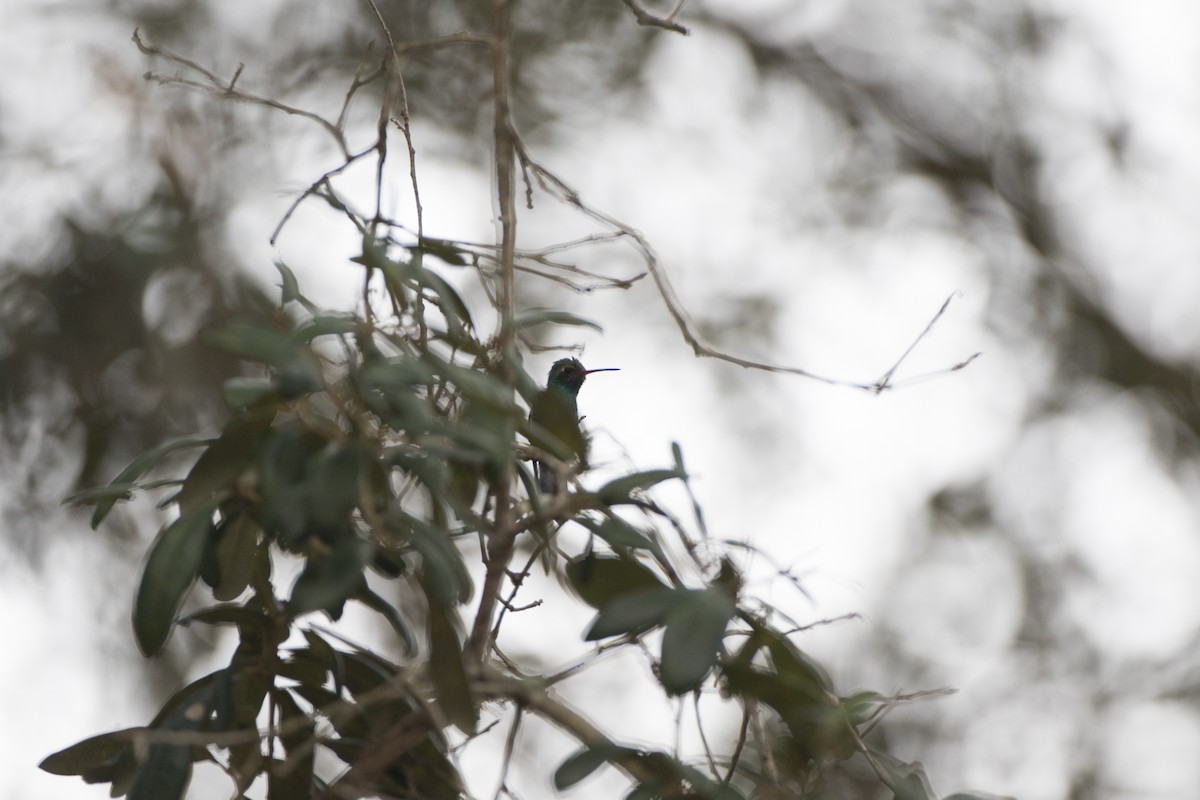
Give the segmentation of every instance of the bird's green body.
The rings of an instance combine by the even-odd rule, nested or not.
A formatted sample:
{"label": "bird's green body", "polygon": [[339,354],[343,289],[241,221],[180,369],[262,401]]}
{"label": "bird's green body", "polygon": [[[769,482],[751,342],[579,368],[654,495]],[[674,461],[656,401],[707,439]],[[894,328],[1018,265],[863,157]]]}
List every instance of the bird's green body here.
{"label": "bird's green body", "polygon": [[[539,393],[531,405],[530,418],[531,427],[536,434],[548,433],[551,438],[546,441],[546,449],[564,461],[578,459],[581,465],[586,466],[586,440],[579,426],[577,396],[588,374],[603,371],[614,371],[610,369],[587,370],[576,358],[556,360],[549,373],[546,388]],[[540,491],[545,494],[556,494],[559,489],[558,473],[548,464],[535,460],[534,464]]]}

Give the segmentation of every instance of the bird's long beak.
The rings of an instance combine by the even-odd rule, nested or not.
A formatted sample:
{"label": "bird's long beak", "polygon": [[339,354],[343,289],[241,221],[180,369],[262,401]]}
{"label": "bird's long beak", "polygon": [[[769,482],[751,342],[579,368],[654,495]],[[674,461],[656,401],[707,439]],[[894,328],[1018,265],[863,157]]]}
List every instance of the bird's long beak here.
{"label": "bird's long beak", "polygon": [[585,375],[594,373],[598,372],[611,371],[620,371],[620,368],[601,368],[597,369],[585,370]]}

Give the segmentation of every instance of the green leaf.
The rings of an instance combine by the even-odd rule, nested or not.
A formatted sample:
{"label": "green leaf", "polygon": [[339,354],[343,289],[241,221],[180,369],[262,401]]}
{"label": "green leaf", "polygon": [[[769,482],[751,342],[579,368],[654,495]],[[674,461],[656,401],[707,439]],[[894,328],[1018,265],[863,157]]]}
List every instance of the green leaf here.
{"label": "green leaf", "polygon": [[267,800],[287,800],[311,796],[315,750],[307,745],[315,735],[315,727],[311,719],[300,708],[289,691],[279,689],[273,694],[279,706],[283,732],[280,737],[287,755],[286,768],[281,764],[274,764],[268,775]]}
{"label": "green leaf", "polygon": [[584,556],[571,559],[566,566],[565,573],[568,582],[582,600],[598,610],[606,606],[617,598],[637,591],[668,588],[651,571],[636,560],[613,556],[597,556],[590,553]]}
{"label": "green leaf", "polygon": [[470,339],[470,331],[474,328],[472,319],[468,309],[461,297],[448,282],[434,272],[427,270],[421,270],[419,277],[420,282],[432,290],[437,296],[451,333],[453,340]]}
{"label": "green leaf", "polygon": [[[182,797],[190,780],[193,759],[207,756],[206,750],[183,745],[150,744],[146,757],[138,764],[128,795],[129,800],[177,800]],[[207,724],[217,699],[218,688],[228,672],[220,670],[203,677],[183,688],[168,700],[151,725],[152,729],[170,731],[195,731]]]}
{"label": "green leaf", "polygon": [[234,600],[243,593],[252,581],[256,562],[255,556],[259,546],[258,538],[260,529],[249,513],[242,513],[222,525],[216,545],[216,558],[220,580],[212,592],[216,600],[223,601]]}
{"label": "green leaf", "polygon": [[186,626],[194,622],[198,622],[213,625],[235,625],[243,629],[265,631],[271,623],[270,619],[261,608],[243,605],[221,604],[203,609],[179,619],[178,624]]}
{"label": "green leaf", "polygon": [[636,635],[663,623],[669,611],[683,599],[685,590],[679,591],[664,587],[637,591],[618,597],[602,608],[585,634],[585,640],[592,641],[612,636],[625,634]]}
{"label": "green leaf", "polygon": [[192,467],[179,492],[178,501],[182,515],[210,501],[213,496],[230,492],[244,472],[252,465],[263,440],[270,428],[274,412],[257,410],[235,417],[226,424],[219,438],[211,442]]}
{"label": "green leaf", "polygon": [[841,704],[846,713],[848,719],[855,725],[860,724],[874,716],[884,701],[884,697],[880,693],[872,691],[861,691],[841,698]]}
{"label": "green leaf", "polygon": [[221,326],[206,331],[201,335],[206,344],[248,361],[263,363],[282,368],[303,355],[305,351],[287,332],[279,330],[263,320],[253,317],[228,322]]}
{"label": "green leaf", "polygon": [[440,358],[430,352],[422,354],[422,359],[434,372],[457,386],[465,397],[476,402],[485,404],[505,414],[520,417],[520,411],[508,387],[500,378],[486,371],[462,366]]}
{"label": "green leaf", "polygon": [[293,334],[295,340],[307,343],[321,336],[350,334],[356,332],[362,324],[361,320],[350,314],[319,314],[297,327]]}
{"label": "green leaf", "polygon": [[138,588],[134,609],[134,631],[138,644],[144,655],[151,656],[160,651],[168,636],[177,611],[188,589],[198,573],[207,538],[213,527],[212,515],[219,501],[211,501],[183,514],[174,522],[162,530],[152,545]]}
{"label": "green leaf", "polygon": [[192,755],[189,747],[162,745],[150,745],[148,757],[139,765],[128,794],[128,800],[178,800],[182,798],[190,780],[192,769]]}
{"label": "green leaf", "polygon": [[350,514],[359,503],[360,495],[360,480],[365,464],[365,455],[358,444],[352,441],[345,443],[331,443],[313,456],[307,465],[305,482],[308,488],[308,499],[307,504],[311,521],[319,531],[335,529],[344,524]]}
{"label": "green leaf", "polygon": [[586,746],[569,756],[555,771],[553,781],[556,789],[562,791],[580,782],[606,763],[633,753],[630,749],[613,744]]}
{"label": "green leaf", "polygon": [[678,591],[678,602],[666,613],[664,634],[662,645],[660,679],[665,689],[674,694],[683,694],[698,687],[715,664],[722,644],[726,628],[736,609],[734,603],[727,595],[713,589]]}
{"label": "green leaf", "polygon": [[614,480],[602,487],[597,493],[600,500],[605,504],[613,505],[631,502],[633,492],[646,489],[664,481],[685,477],[675,469],[656,469],[630,474]]}
{"label": "green leaf", "polygon": [[645,533],[619,517],[609,516],[598,524],[590,520],[577,520],[611,546],[650,550],[656,552],[660,549],[658,545]]}
{"label": "green leaf", "polygon": [[565,311],[542,308],[535,308],[518,315],[513,322],[517,328],[525,328],[547,323],[561,325],[588,327],[603,333],[603,329],[598,323]]}
{"label": "green leaf", "polygon": [[406,531],[408,540],[421,557],[421,572],[423,584],[430,599],[447,607],[460,605],[469,601],[473,593],[471,577],[463,561],[462,555],[445,533],[421,519],[408,514],[396,507],[389,515],[389,521],[395,529]]}
{"label": "green leaf", "polygon": [[264,378],[246,377],[234,377],[225,381],[223,385],[223,395],[225,402],[230,409],[241,410],[255,405],[268,398],[273,398],[277,396],[277,389],[273,381]]}
{"label": "green leaf", "polygon": [[92,529],[97,528],[118,500],[129,499],[131,491],[137,488],[137,480],[170,453],[211,443],[211,437],[183,436],[171,439],[153,448],[142,453],[120,472],[107,487],[94,488],[75,493],[64,500],[64,504],[73,505],[95,503],[97,507],[91,521]]}
{"label": "green leaf", "polygon": [[304,299],[299,287],[299,283],[293,271],[281,261],[276,260],[274,264],[281,277],[280,290],[281,288],[281,305],[286,305],[290,302]]}
{"label": "green leaf", "polygon": [[663,788],[660,784],[642,783],[636,786],[625,796],[624,800],[657,800],[662,796]]}
{"label": "green leaf", "polygon": [[141,729],[135,728],[129,728],[91,737],[61,750],[45,758],[39,765],[39,769],[59,776],[82,776],[108,766],[126,750],[131,747],[130,734]]}
{"label": "green leaf", "polygon": [[294,584],[287,607],[288,614],[293,619],[307,613],[320,610],[330,613],[335,619],[340,616],[342,608],[347,599],[365,585],[364,569],[371,559],[374,548],[370,542],[353,538],[347,538],[337,543],[330,552],[322,556],[310,556],[304,570]]}
{"label": "green leaf", "polygon": [[682,450],[678,442],[672,441],[672,452],[676,470],[682,475],[682,479],[692,504],[694,516],[698,527],[703,537],[707,539],[709,535],[702,510],[692,490],[688,474],[683,459]]}
{"label": "green leaf", "polygon": [[383,616],[400,636],[404,644],[405,653],[410,657],[415,656],[417,647],[415,637],[411,629],[404,621],[397,610],[381,596],[364,586],[350,598],[359,602]]}
{"label": "green leaf", "polygon": [[429,237],[422,237],[420,243],[411,250],[430,254],[449,264],[456,266],[466,266],[468,262],[463,254],[463,249],[451,241]]}
{"label": "green leaf", "polygon": [[871,765],[882,782],[893,791],[895,800],[937,800],[920,762],[904,763],[885,753],[872,751]]}
{"label": "green leaf", "polygon": [[276,536],[278,543],[286,549],[295,550],[313,530],[311,510],[312,492],[308,479],[310,472],[309,461],[328,444],[326,440],[298,426],[289,424],[272,429],[253,455],[258,456],[258,485],[260,496],[260,516],[265,531]]}
{"label": "green leaf", "polygon": [[438,703],[447,719],[466,735],[473,734],[478,721],[479,709],[471,691],[465,668],[463,650],[454,624],[444,607],[436,602],[429,602],[430,671]]}

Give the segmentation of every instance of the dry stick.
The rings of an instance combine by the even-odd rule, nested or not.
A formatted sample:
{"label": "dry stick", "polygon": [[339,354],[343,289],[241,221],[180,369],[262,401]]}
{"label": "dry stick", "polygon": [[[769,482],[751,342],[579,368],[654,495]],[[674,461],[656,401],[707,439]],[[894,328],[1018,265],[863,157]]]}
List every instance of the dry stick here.
{"label": "dry stick", "polygon": [[364,748],[363,752],[348,769],[319,796],[317,800],[333,800],[340,796],[346,796],[346,788],[350,787],[353,797],[371,796],[375,791],[360,792],[356,787],[368,787],[375,777],[424,740],[436,726],[426,706],[414,712],[391,726],[384,735],[375,739],[376,746]]}
{"label": "dry stick", "polygon": [[687,1],[688,0],[677,0],[676,4],[665,19],[669,22],[673,22],[679,15]]}
{"label": "dry stick", "polygon": [[633,13],[638,24],[649,27],[656,27],[686,35],[689,33],[687,28],[673,21],[674,18],[684,3],[679,3],[674,11],[666,18],[660,18],[649,12],[638,4],[635,0],[622,0]]}
{"label": "dry stick", "polygon": [[382,219],[383,176],[387,154],[387,139],[388,127],[391,117],[391,110],[402,87],[401,67],[396,52],[393,36],[374,0],[367,0],[388,42],[391,65],[387,71],[388,78],[377,124],[377,139],[376,146],[379,152],[376,170],[376,206],[374,222],[378,224]]}
{"label": "dry stick", "polygon": [[[945,312],[953,299],[961,293],[955,292],[950,295],[924,329],[901,355],[893,365],[881,377],[874,385],[877,392],[891,385],[891,378],[903,362],[930,331]],[[980,354],[976,353],[964,361],[950,368],[952,371],[964,367]]]}
{"label": "dry stick", "polygon": [[[510,677],[484,664],[482,671],[486,674],[472,686],[477,696],[489,699],[510,699],[522,706],[527,712],[533,713],[554,725],[593,750],[615,751],[618,746],[589,720],[553,696],[549,689]],[[632,753],[616,756],[608,762],[639,782],[645,783],[654,781],[658,776],[652,771],[638,754]]]}
{"label": "dry stick", "polygon": [[513,584],[507,597],[503,599],[490,635],[492,642],[497,639],[502,621],[509,610],[515,612],[541,604],[540,600],[534,604],[520,609],[512,607],[514,600],[535,562],[545,547],[544,543],[539,542],[532,552],[523,568],[516,578],[511,579]]}
{"label": "dry stick", "polygon": [[318,193],[320,188],[329,186],[329,179],[343,172],[360,159],[376,151],[376,146],[372,146],[358,153],[352,154],[340,165],[324,173],[303,192],[295,198],[277,224],[269,240],[270,244],[274,245],[283,228],[304,200],[308,197]]}
{"label": "dry stick", "polygon": [[[395,40],[375,1],[368,0],[387,39],[393,64],[393,70],[397,80],[398,96],[401,107],[401,115],[398,126],[404,137],[408,151],[411,183],[416,211],[418,242],[424,241],[423,212],[418,183],[416,163],[416,153],[411,134],[410,115],[406,89],[402,73],[402,68]],[[391,102],[385,105],[385,114],[390,114]],[[381,137],[386,134],[381,123]]]}
{"label": "dry stick", "polygon": [[[516,358],[515,304],[516,200],[515,193],[516,139],[511,120],[510,91],[510,51],[512,35],[512,0],[493,0],[494,32],[492,48],[495,159],[500,230],[499,275],[497,303],[500,314],[500,327],[497,337],[501,374],[509,393],[515,392],[515,377],[512,366]],[[511,489],[516,474],[512,452],[505,461],[496,494],[495,523],[490,540],[484,548],[485,576],[479,605],[468,642],[469,648],[477,660],[484,661],[489,650],[491,628],[504,578],[513,553],[516,534],[512,527]]]}
{"label": "dry stick", "polygon": [[714,758],[713,753],[704,730],[701,717],[700,704],[701,693],[697,690],[693,692],[694,712],[696,719],[696,725],[705,753],[711,773],[715,779],[720,780],[721,778],[719,771]]}
{"label": "dry stick", "polygon": [[201,74],[206,79],[206,83],[180,77],[168,77],[147,71],[143,78],[165,85],[178,85],[224,96],[232,100],[270,107],[290,115],[303,117],[316,123],[326,130],[336,141],[343,155],[348,158],[350,154],[342,131],[335,125],[316,113],[285,104],[273,99],[235,89],[235,84],[242,71],[240,64],[231,81],[226,82],[209,69],[168,49],[145,43],[141,38],[139,29],[135,29],[131,39],[141,52],[147,55],[160,57]]}
{"label": "dry stick", "polygon": [[372,82],[386,72],[386,67],[382,66],[375,70],[368,78],[366,71],[374,50],[374,39],[368,42],[350,87],[344,99],[336,124],[339,130],[344,130],[352,100],[359,88]]}
{"label": "dry stick", "polygon": [[[891,375],[916,344],[910,345],[899,361],[878,380],[869,384],[828,377],[801,368],[778,365],[741,358],[710,347],[701,342],[694,332],[690,321],[652,247],[643,234],[611,216],[584,203],[577,192],[556,175],[530,157],[518,140],[519,155],[537,177],[542,188],[595,221],[629,237],[641,255],[667,309],[682,337],[696,356],[712,358],[746,368],[778,373],[799,375],[831,385],[850,387],[878,394],[897,386],[889,380]],[[963,369],[981,354],[977,352],[965,359],[947,368],[908,379],[905,384]],[[917,341],[921,339],[941,316],[955,295],[951,294]]]}
{"label": "dry stick", "polygon": [[763,763],[763,771],[772,782],[779,782],[779,774],[765,729],[757,700],[750,698],[743,699],[747,714],[751,721],[752,729]]}
{"label": "dry stick", "polygon": [[723,781],[724,785],[729,785],[735,773],[747,740],[750,721],[750,713],[747,707],[743,706],[742,719],[736,744],[730,759],[729,769]]}
{"label": "dry stick", "polygon": [[514,753],[516,737],[518,733],[522,719],[523,710],[521,705],[517,705],[514,712],[514,718],[506,739],[502,763],[502,767],[494,800],[500,800],[501,794],[506,793],[511,796],[506,784],[509,771]]}

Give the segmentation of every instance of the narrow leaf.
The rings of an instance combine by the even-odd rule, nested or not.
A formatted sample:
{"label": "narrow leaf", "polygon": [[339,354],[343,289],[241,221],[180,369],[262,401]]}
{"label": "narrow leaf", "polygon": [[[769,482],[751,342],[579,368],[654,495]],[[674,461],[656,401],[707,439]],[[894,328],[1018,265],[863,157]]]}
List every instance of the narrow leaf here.
{"label": "narrow leaf", "polygon": [[684,477],[678,471],[671,469],[656,469],[630,474],[614,480],[602,487],[597,494],[602,502],[613,505],[630,502],[632,493],[639,490],[647,489],[659,483],[669,480]]}
{"label": "narrow leaf", "polygon": [[91,737],[61,750],[45,758],[39,765],[39,769],[56,775],[67,776],[81,775],[106,765],[131,746],[129,734],[140,729],[129,728]]}
{"label": "narrow leaf", "polygon": [[612,744],[593,746],[586,746],[569,756],[555,771],[553,780],[555,788],[560,791],[568,788],[583,780],[605,763],[630,753],[628,749]]}
{"label": "narrow leaf", "polygon": [[612,546],[657,551],[658,547],[652,539],[645,533],[619,517],[608,516],[599,524],[589,521],[583,521],[584,526],[591,530],[599,537]]}
{"label": "narrow leaf", "polygon": [[139,646],[145,656],[151,656],[160,651],[168,636],[177,611],[200,566],[207,538],[213,526],[212,515],[219,502],[211,501],[179,516],[177,520],[162,530],[152,545],[139,585],[134,607],[134,631]]}
{"label": "narrow leaf", "polygon": [[393,606],[381,596],[364,586],[352,596],[352,598],[383,616],[400,636],[404,644],[405,653],[410,657],[416,654],[416,641],[413,632]]}
{"label": "narrow leaf", "polygon": [[96,529],[110,511],[117,501],[130,498],[132,489],[137,488],[137,482],[140,477],[155,466],[168,454],[180,450],[205,445],[212,441],[210,437],[184,436],[171,439],[139,455],[116,476],[107,487],[94,488],[73,494],[63,501],[66,505],[74,505],[95,503],[96,508],[91,521],[92,528]]}
{"label": "narrow leaf", "polygon": [[566,566],[565,575],[569,584],[584,602],[599,610],[621,596],[643,590],[668,588],[651,571],[636,560],[612,556],[588,555],[571,559]]}
{"label": "narrow leaf", "polygon": [[248,408],[267,398],[274,397],[277,393],[275,384],[266,378],[242,377],[235,377],[225,381],[222,388],[224,401],[229,408],[237,410]]}
{"label": "narrow leaf", "polygon": [[727,625],[735,611],[734,603],[727,595],[712,589],[680,591],[680,600],[667,614],[665,620],[666,628],[662,642],[660,679],[664,687],[673,694],[682,694],[698,687],[716,663]]}
{"label": "narrow leaf", "polygon": [[885,753],[872,751],[873,758],[870,763],[883,783],[893,791],[895,800],[937,800],[920,762],[905,763]]}
{"label": "narrow leaf", "polygon": [[182,798],[190,780],[192,769],[192,755],[189,747],[156,744],[150,746],[147,758],[139,765],[128,794],[128,800],[178,800]]}
{"label": "narrow leaf", "polygon": [[668,613],[683,596],[682,592],[664,587],[633,592],[619,597],[602,608],[585,634],[585,640],[591,641],[622,634],[637,634],[663,623]]}
{"label": "narrow leaf", "polygon": [[294,618],[306,613],[321,610],[329,612],[336,618],[347,599],[365,585],[364,569],[373,555],[373,545],[363,540],[348,538],[335,545],[331,551],[320,557],[310,556],[304,570],[294,584],[287,608],[289,616]]}
{"label": "narrow leaf", "polygon": [[430,670],[438,702],[447,719],[469,737],[474,732],[478,719],[479,710],[471,692],[465,668],[462,647],[458,635],[446,609],[436,602],[430,602],[429,606]]}
{"label": "narrow leaf", "polygon": [[561,325],[589,327],[599,332],[603,332],[603,328],[597,323],[593,321],[568,312],[553,309],[537,308],[518,315],[513,322],[517,328],[525,328],[547,323]]}

